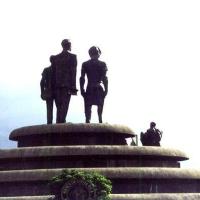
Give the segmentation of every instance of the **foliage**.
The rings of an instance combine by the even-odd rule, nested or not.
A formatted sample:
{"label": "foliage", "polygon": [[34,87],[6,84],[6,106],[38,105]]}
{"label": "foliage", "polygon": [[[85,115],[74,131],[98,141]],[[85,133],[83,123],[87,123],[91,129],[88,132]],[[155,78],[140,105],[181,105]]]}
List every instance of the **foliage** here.
{"label": "foliage", "polygon": [[91,185],[96,193],[97,199],[100,200],[110,200],[109,194],[111,193],[112,189],[112,185],[110,180],[109,180],[104,176],[96,172],[76,170],[63,170],[62,173],[56,176],[51,179],[51,184],[62,184],[67,181],[81,180]]}

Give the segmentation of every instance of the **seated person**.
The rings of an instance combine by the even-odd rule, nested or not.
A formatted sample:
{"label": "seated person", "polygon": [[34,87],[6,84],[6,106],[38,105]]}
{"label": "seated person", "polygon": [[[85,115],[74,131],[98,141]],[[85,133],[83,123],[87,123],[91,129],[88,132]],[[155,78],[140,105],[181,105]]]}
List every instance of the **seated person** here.
{"label": "seated person", "polygon": [[141,132],[140,139],[143,146],[160,146],[160,142],[162,137],[162,132],[158,129],[154,128],[156,127],[156,123],[155,122],[151,122],[150,124],[150,128],[146,131],[146,133]]}

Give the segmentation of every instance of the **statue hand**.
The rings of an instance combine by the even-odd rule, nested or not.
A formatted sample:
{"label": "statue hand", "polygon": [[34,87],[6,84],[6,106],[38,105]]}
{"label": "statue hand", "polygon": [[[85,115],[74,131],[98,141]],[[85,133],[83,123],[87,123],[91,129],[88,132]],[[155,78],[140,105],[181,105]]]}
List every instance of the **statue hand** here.
{"label": "statue hand", "polygon": [[74,89],[70,89],[70,94],[73,95],[77,95],[77,91],[79,91],[75,88],[76,89],[72,88]]}
{"label": "statue hand", "polygon": [[108,92],[109,91],[104,91],[104,97],[106,97],[106,96]]}
{"label": "statue hand", "polygon": [[46,100],[43,94],[40,95],[40,96],[42,100]]}
{"label": "statue hand", "polygon": [[81,94],[84,98],[85,96],[85,91],[81,91]]}

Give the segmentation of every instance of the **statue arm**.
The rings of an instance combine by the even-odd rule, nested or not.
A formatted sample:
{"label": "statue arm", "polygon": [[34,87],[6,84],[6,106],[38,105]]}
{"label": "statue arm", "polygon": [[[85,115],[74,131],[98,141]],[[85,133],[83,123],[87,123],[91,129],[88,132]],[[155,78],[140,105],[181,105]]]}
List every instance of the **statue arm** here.
{"label": "statue arm", "polygon": [[81,74],[80,81],[79,79],[80,82],[80,86],[81,94],[84,98],[85,92],[84,88],[85,80],[85,74],[86,74],[85,70],[84,65],[82,65]]}
{"label": "statue arm", "polygon": [[40,83],[41,94],[41,98],[44,99],[43,96],[45,89],[45,76],[44,78],[45,74],[45,69],[42,74],[42,77]]}
{"label": "statue arm", "polygon": [[77,65],[77,59],[75,55],[73,61],[71,68],[72,66],[71,71],[71,79],[72,77],[71,81],[71,85],[72,93],[76,93],[77,92],[76,85],[76,79]]}
{"label": "statue arm", "polygon": [[105,89],[105,97],[107,95],[108,91],[108,79],[106,75],[107,71],[107,67],[105,64],[105,67],[102,81]]}
{"label": "statue arm", "polygon": [[104,76],[103,80],[103,84],[105,89],[105,97],[107,95],[108,91],[108,80],[107,76]]}

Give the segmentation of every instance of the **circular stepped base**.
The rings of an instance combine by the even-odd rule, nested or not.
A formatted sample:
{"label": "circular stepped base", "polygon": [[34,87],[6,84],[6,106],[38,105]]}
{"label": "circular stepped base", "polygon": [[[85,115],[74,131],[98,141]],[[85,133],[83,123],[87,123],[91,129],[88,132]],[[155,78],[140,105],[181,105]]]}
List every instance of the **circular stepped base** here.
{"label": "circular stepped base", "polygon": [[[200,170],[184,169],[180,169],[180,161],[189,159],[183,152],[159,147],[128,147],[126,143],[126,138],[135,137],[134,132],[126,126],[103,124],[76,124],[69,123],[63,124],[43,125],[24,127],[14,130],[10,135],[10,139],[18,142],[20,148],[8,150],[0,150],[0,177],[0,200],[53,200],[54,196],[47,196],[54,194],[52,187],[48,184],[51,178],[61,173],[63,169],[75,169],[87,171],[96,171],[110,179],[112,183],[113,187],[111,198],[113,200],[195,200],[200,199]],[[90,160],[90,164],[85,165],[87,160]],[[60,193],[60,185],[56,189]]]}

